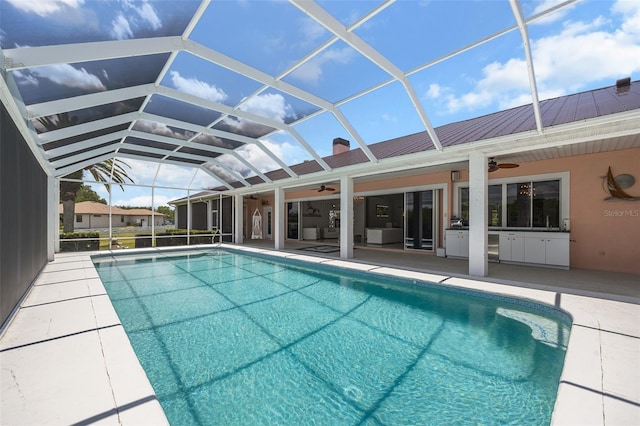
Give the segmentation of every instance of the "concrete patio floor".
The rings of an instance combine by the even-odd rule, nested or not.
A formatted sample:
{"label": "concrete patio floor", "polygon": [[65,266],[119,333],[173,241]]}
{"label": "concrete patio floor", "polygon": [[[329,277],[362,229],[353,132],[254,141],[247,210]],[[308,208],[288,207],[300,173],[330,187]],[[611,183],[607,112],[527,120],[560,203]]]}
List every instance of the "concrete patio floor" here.
{"label": "concrete patio floor", "polygon": [[[133,351],[90,258],[91,253],[56,254],[56,259],[45,267],[9,325],[0,337],[0,425],[110,424],[135,425],[145,424],[156,425],[167,424],[167,420]],[[319,254],[300,249],[309,245],[288,242],[285,250],[275,251],[266,242],[252,242],[241,246],[228,245],[232,248],[399,276],[527,298],[559,307],[573,315],[573,325],[552,422],[558,425],[640,425],[640,277],[635,275],[576,270],[559,270],[490,263],[488,278],[466,276],[467,261],[396,250],[355,249],[352,261],[339,260],[337,253]],[[191,246],[184,249],[210,249],[210,246]]]}

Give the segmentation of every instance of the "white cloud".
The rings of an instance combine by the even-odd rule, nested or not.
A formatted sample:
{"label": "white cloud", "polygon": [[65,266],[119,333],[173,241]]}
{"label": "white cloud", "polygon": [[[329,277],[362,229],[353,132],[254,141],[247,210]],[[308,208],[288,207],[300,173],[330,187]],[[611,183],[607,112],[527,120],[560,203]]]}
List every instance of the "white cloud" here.
{"label": "white cloud", "polygon": [[180,133],[175,131],[165,124],[152,121],[144,120],[138,120],[134,125],[133,130],[138,130],[154,134],[159,135],[170,137],[182,140],[186,140],[193,136],[195,133],[191,131],[185,131],[184,133]]}
{"label": "white cloud", "polygon": [[[535,21],[535,24],[547,24],[559,21],[566,15],[568,11],[572,9],[576,4],[568,6],[561,9]],[[567,0],[543,0],[533,9],[533,15],[541,13],[566,1]]]}
{"label": "white cloud", "polygon": [[[532,40],[531,47],[539,99],[543,100],[582,90],[592,84],[602,81],[610,80],[611,84],[617,79],[640,71],[640,2],[618,1],[611,10],[624,16],[618,28],[607,30],[612,22],[600,16],[589,22],[575,21],[567,21],[562,24],[560,31],[556,34]],[[466,93],[456,94],[453,88],[431,84],[424,96],[430,99],[437,99],[449,114],[465,110],[470,111],[486,107],[495,103],[502,109],[509,108],[531,102],[531,98],[526,60],[519,58],[512,58],[502,62],[493,62],[483,68],[481,78],[475,82],[473,89]]]}
{"label": "white cloud", "polygon": [[131,1],[127,0],[123,0],[122,4],[125,12],[120,12],[116,18],[111,23],[112,27],[110,33],[113,38],[120,40],[134,37],[134,31],[141,27],[149,27],[154,30],[158,30],[162,27],[162,23],[155,10],[151,4],[146,0],[144,0],[139,7]]}
{"label": "white cloud", "polygon": [[398,122],[398,118],[395,116],[388,113],[383,113],[381,117],[383,121],[387,122],[396,123]]}
{"label": "white cloud", "polygon": [[113,38],[120,40],[127,39],[133,37],[133,32],[131,28],[127,19],[120,13],[112,22],[112,28],[110,33]]}
{"label": "white cloud", "polygon": [[127,169],[127,173],[132,179],[135,184],[141,184],[148,185],[153,183],[158,167],[158,163],[148,161],[138,160],[127,158],[120,159],[127,164],[131,168]]}
{"label": "white cloud", "polygon": [[285,98],[279,94],[262,94],[251,98],[240,107],[241,110],[274,120],[279,122],[284,123],[287,116],[295,116],[292,107],[286,103]]}
{"label": "white cloud", "polygon": [[146,0],[140,8],[135,8],[140,17],[150,25],[152,29],[156,30],[161,27],[161,22],[153,7]]}
{"label": "white cloud", "polygon": [[171,71],[170,73],[173,85],[175,86],[177,90],[216,102],[222,102],[228,98],[228,95],[221,89],[195,78],[184,78],[176,71]]}
{"label": "white cloud", "polygon": [[431,99],[436,99],[441,96],[441,95],[443,91],[441,86],[433,83],[429,85],[429,88],[426,94],[427,97]]}
{"label": "white cloud", "polygon": [[19,85],[30,85],[37,86],[40,84],[39,83],[38,79],[28,72],[23,72],[19,70],[16,70],[12,72],[14,77],[15,77]]}
{"label": "white cloud", "polygon": [[73,87],[85,89],[96,89],[102,91],[106,90],[106,88],[98,77],[88,72],[83,68],[78,69],[68,64],[59,64],[40,68],[36,68],[31,71],[34,74],[39,77],[45,78],[57,84],[69,87]]}
{"label": "white cloud", "polygon": [[84,0],[6,0],[16,8],[28,13],[34,13],[41,16],[46,16],[61,11],[65,6],[73,8],[76,8],[85,3]]}
{"label": "white cloud", "polygon": [[316,44],[320,38],[321,38],[326,34],[326,30],[320,24],[308,17],[304,16],[305,17],[298,19],[297,26],[303,37],[300,41],[303,46],[310,46]]}
{"label": "white cloud", "polygon": [[354,56],[354,51],[351,49],[346,47],[341,49],[331,49],[327,50],[321,54],[307,62],[290,74],[291,77],[300,81],[311,84],[316,84],[321,80],[323,72],[323,67],[328,64],[333,63],[346,64],[350,63]]}
{"label": "white cloud", "polygon": [[[264,150],[254,144],[247,144],[235,150],[239,155],[262,172],[265,172],[281,168]],[[286,142],[282,143],[277,143],[267,139],[262,139],[261,143],[277,157],[286,164],[292,164],[300,162],[300,158],[305,158],[306,153],[299,147]],[[255,175],[253,171],[244,164],[231,155],[225,154],[217,158],[220,163],[244,177]],[[229,174],[219,169],[222,177],[223,175],[227,181],[236,181]]]}
{"label": "white cloud", "polygon": [[612,10],[614,13],[619,14],[625,17],[623,24],[621,26],[621,32],[628,35],[636,40],[640,39],[640,3],[636,1],[629,1],[619,0],[613,5]]}

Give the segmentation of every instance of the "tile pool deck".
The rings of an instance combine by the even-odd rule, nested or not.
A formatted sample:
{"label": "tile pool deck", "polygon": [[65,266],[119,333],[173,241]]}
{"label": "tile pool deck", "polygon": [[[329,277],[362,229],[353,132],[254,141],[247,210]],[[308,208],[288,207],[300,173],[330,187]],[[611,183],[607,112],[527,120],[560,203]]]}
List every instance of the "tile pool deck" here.
{"label": "tile pool deck", "polygon": [[[0,425],[88,424],[157,425],[167,424],[167,420],[133,351],[90,258],[91,253],[56,254],[56,260],[46,266],[0,339]],[[384,274],[389,274],[531,299],[561,308],[573,315],[573,325],[552,422],[558,425],[640,425],[640,277],[587,271],[556,271],[540,268],[489,265],[491,278],[478,279],[464,275],[465,261],[379,251],[357,250],[355,261],[344,261],[330,255],[318,255],[289,246],[284,252],[250,245],[236,246],[232,249],[246,250]],[[601,282],[606,276],[610,282],[606,285]],[[129,249],[128,254],[140,251]]]}

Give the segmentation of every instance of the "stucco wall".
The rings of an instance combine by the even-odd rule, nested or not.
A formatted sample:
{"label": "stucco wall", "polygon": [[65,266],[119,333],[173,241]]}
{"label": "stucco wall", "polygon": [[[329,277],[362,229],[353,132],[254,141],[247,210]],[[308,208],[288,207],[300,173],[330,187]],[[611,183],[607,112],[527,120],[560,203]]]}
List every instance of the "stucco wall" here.
{"label": "stucco wall", "polygon": [[605,200],[609,195],[603,188],[603,179],[610,165],[614,175],[629,174],[635,176],[635,185],[624,190],[629,194],[640,198],[640,148],[584,155],[551,160],[523,163],[517,169],[503,169],[490,174],[490,178],[499,178],[515,176],[562,172],[568,171],[570,175],[570,212],[571,240],[570,247],[571,267],[575,268],[622,272],[640,274],[640,201]]}
{"label": "stucco wall", "polygon": [[[571,241],[570,246],[571,268],[611,271],[640,274],[640,201],[606,200],[609,195],[603,188],[603,179],[610,165],[614,175],[627,174],[634,176],[636,184],[624,190],[630,195],[640,198],[640,149],[627,149],[618,151],[599,153],[549,160],[523,163],[516,169],[501,169],[488,175],[490,180],[522,176],[569,172],[570,178],[570,211]],[[407,187],[448,183],[449,203],[442,215],[451,214],[454,196],[450,172],[438,173],[417,175],[406,178],[382,179],[354,185],[354,192],[371,192],[394,189],[400,192]],[[314,191],[297,191],[286,196],[290,199],[318,196]],[[460,170],[459,182],[468,181],[468,170]]]}

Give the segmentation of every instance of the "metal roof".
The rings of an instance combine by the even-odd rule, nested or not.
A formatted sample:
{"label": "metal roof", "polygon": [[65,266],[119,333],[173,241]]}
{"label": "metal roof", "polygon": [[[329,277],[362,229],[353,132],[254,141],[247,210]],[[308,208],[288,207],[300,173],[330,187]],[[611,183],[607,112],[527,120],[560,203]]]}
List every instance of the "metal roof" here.
{"label": "metal roof", "polygon": [[[0,1],[0,34],[2,65],[0,96],[47,173],[58,178],[111,157],[195,168],[210,177],[209,188],[246,191],[277,181],[303,182],[302,176],[335,175],[347,168],[354,174],[406,167],[408,163],[384,161],[408,155],[413,163],[434,164],[464,160],[463,146],[488,140],[496,153],[502,137],[518,134],[537,135],[541,150],[553,127],[639,110],[637,81],[624,95],[609,87],[540,101],[530,36],[535,24],[581,8],[578,1],[564,1],[542,10],[536,2],[513,0],[502,2],[454,2],[339,2],[291,0],[287,2],[130,1],[22,3],[12,0]],[[529,93],[524,105],[433,128],[432,121],[441,106],[424,94],[441,63],[453,64],[466,54],[500,41],[518,47],[517,55],[528,71],[520,74]],[[398,134],[390,123],[386,128],[373,126],[353,112],[382,105],[390,99],[406,108],[399,110],[411,116],[411,135]],[[324,128],[351,141],[353,150],[336,156],[323,154],[317,142]],[[285,154],[294,146],[305,152],[303,161],[289,161]],[[505,47],[496,43],[491,52]],[[625,134],[638,134],[633,128]]]}

